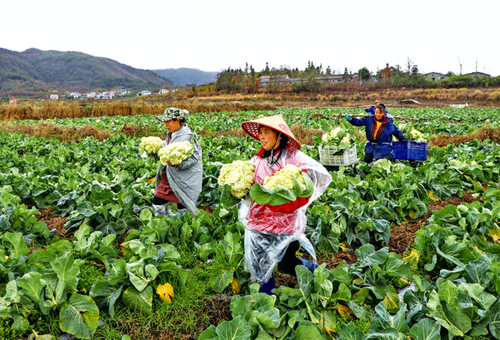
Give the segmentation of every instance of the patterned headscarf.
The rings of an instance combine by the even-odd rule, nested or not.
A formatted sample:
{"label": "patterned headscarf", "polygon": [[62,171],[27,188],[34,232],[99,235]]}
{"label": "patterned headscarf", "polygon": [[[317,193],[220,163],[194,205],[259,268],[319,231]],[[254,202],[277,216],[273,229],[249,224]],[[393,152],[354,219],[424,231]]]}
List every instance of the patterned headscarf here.
{"label": "patterned headscarf", "polygon": [[184,118],[185,120],[185,114],[189,113],[190,112],[184,109],[180,109],[173,107],[165,109],[164,114],[161,116],[155,116],[155,118],[161,121],[165,122],[174,119],[176,120]]}

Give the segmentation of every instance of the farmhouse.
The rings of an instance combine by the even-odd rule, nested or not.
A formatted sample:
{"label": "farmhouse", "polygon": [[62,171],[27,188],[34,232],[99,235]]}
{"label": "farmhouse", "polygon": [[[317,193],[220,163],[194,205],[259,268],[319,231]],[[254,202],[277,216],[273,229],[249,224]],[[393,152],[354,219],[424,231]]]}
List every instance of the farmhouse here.
{"label": "farmhouse", "polygon": [[290,79],[288,75],[276,75],[272,76],[261,76],[259,79],[259,86],[267,86],[270,84],[276,85],[291,84],[291,82],[292,78],[291,77]]}
{"label": "farmhouse", "polygon": [[49,98],[51,100],[59,100],[59,95],[57,94],[51,94]]}
{"label": "farmhouse", "polygon": [[492,75],[488,74],[481,72],[474,72],[465,74],[463,75],[467,75],[473,77],[473,78],[478,77],[484,77],[482,76],[489,78],[491,78],[491,76]]}
{"label": "farmhouse", "polygon": [[430,81],[434,81],[445,80],[449,78],[449,76],[436,72],[432,72],[428,73],[425,73],[421,75],[427,80]]}
{"label": "farmhouse", "polygon": [[[259,78],[259,86],[268,86],[269,84],[276,85],[281,85],[299,83],[303,83],[307,82],[307,77],[301,78],[291,78],[287,75],[279,75],[277,76],[263,76]],[[340,83],[345,81],[345,76],[342,74],[334,74],[336,75],[323,76],[319,77],[315,77],[314,80],[320,83]],[[357,73],[348,76],[348,81],[357,81],[358,79]]]}
{"label": "farmhouse", "polygon": [[70,92],[69,95],[69,97],[71,97],[75,99],[80,98],[81,96],[81,94],[77,92]]}
{"label": "farmhouse", "polygon": [[144,96],[151,95],[151,91],[147,90],[145,90],[141,91],[138,95],[139,96]]}
{"label": "farmhouse", "polygon": [[115,97],[115,93],[113,91],[110,91],[102,93],[101,98],[102,99],[113,99]]}

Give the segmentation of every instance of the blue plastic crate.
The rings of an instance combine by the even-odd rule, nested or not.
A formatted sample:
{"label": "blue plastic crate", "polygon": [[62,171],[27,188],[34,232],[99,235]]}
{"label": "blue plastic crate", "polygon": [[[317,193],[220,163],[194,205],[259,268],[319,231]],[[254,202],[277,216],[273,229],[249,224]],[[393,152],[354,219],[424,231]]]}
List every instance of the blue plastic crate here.
{"label": "blue plastic crate", "polygon": [[424,161],[427,159],[427,155],[428,143],[422,142],[407,141],[405,142],[392,142],[392,158],[395,159],[409,160]]}

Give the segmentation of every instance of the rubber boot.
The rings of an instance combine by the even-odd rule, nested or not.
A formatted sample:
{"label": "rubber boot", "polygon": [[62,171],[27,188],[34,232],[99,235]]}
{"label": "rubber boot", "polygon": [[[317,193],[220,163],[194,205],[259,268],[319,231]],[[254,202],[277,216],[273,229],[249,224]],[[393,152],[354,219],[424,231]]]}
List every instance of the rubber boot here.
{"label": "rubber boot", "polygon": [[153,207],[155,212],[155,216],[163,216],[171,214],[171,212],[169,208],[168,209],[168,204],[156,205],[153,204]]}
{"label": "rubber boot", "polygon": [[272,289],[276,287],[275,286],[274,277],[271,277],[269,281],[266,283],[262,285],[261,284],[260,291],[262,293],[264,293],[268,295],[272,295]]}
{"label": "rubber boot", "polygon": [[309,271],[314,272],[314,270],[320,266],[316,263],[314,263],[306,259],[302,259],[302,257],[300,260],[302,263]]}

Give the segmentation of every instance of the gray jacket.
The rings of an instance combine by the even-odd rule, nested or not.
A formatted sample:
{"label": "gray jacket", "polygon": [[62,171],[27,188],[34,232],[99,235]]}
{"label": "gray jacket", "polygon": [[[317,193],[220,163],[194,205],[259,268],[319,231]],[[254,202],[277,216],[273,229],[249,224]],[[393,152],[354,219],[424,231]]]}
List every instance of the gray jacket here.
{"label": "gray jacket", "polygon": [[166,140],[162,143],[164,147],[168,145],[168,139],[171,138],[170,143],[188,141],[190,141],[194,148],[193,153],[188,159],[186,159],[177,167],[162,165],[158,168],[156,176],[156,189],[160,182],[161,173],[166,166],[166,174],[170,185],[174,193],[181,203],[193,214],[198,214],[200,213],[196,207],[196,203],[202,190],[202,179],[203,175],[202,156],[202,151],[196,135],[187,125],[183,125],[180,129],[173,133],[168,135]]}

